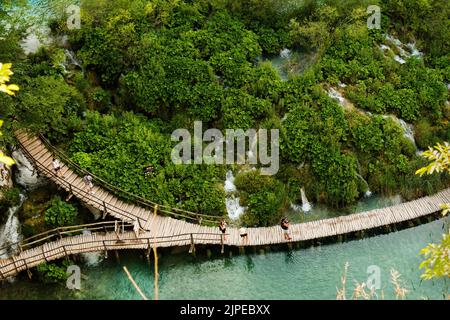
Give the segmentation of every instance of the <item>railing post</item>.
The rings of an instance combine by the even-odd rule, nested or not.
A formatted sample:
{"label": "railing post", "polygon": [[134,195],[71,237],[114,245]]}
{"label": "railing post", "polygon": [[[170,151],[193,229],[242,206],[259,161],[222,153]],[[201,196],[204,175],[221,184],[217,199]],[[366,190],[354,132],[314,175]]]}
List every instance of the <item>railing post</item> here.
{"label": "railing post", "polygon": [[72,194],[73,194],[72,186],[73,185],[69,183],[69,193]]}
{"label": "railing post", "polygon": [[25,257],[23,260],[23,261],[25,265],[27,272],[27,274],[30,280],[32,278],[32,274],[27,264],[26,259]]}
{"label": "railing post", "polygon": [[105,243],[105,240],[102,240],[103,246],[104,246],[105,254],[106,259],[108,255],[108,251]]}
{"label": "railing post", "polygon": [[42,253],[44,258],[47,263],[48,261],[48,260],[45,254],[44,245],[46,244],[42,245]]}
{"label": "railing post", "polygon": [[189,251],[189,253],[194,253],[195,255],[195,247],[193,234],[191,232],[190,237],[191,245]]}
{"label": "railing post", "polygon": [[2,269],[1,271],[1,266],[0,269],[0,276],[2,280],[6,280],[6,277],[4,275]]}
{"label": "railing post", "polygon": [[106,219],[105,218],[107,214],[107,209],[105,201],[103,201],[103,214],[102,219]]}
{"label": "railing post", "polygon": [[16,262],[14,258],[14,256],[11,257],[15,268],[16,274],[18,274],[19,273],[18,268]]}
{"label": "railing post", "polygon": [[148,238],[147,237],[147,242],[148,246],[146,255],[148,259],[150,257],[151,247],[150,239]]}
{"label": "railing post", "polygon": [[65,245],[63,245],[63,249],[65,254],[66,259],[69,260],[69,257],[67,251],[65,247]]}
{"label": "railing post", "polygon": [[224,254],[224,237],[223,233],[220,234],[221,240],[221,254]]}

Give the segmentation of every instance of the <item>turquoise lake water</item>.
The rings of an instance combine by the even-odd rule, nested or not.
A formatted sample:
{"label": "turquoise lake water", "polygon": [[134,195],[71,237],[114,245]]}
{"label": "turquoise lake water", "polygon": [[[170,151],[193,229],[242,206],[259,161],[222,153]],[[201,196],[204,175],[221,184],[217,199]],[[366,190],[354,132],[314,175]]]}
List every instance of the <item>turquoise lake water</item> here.
{"label": "turquoise lake water", "polygon": [[[381,288],[378,293],[384,292],[385,299],[395,299],[389,276],[392,267],[401,273],[404,286],[409,290],[407,297],[411,299],[441,299],[448,295],[450,281],[446,279],[430,281],[421,281],[418,267],[422,259],[418,254],[419,250],[431,242],[439,241],[443,232],[444,219],[430,223],[384,235],[341,243],[290,250],[286,248],[258,251],[249,248],[244,255],[227,248],[225,254],[213,253],[209,258],[203,249],[194,257],[186,252],[179,253],[163,252],[159,261],[159,299],[336,299],[336,288],[341,286],[340,280],[346,261],[349,265],[347,287],[347,297],[351,296],[354,281],[363,282],[368,278],[367,267],[375,265],[381,269]],[[81,291],[73,291],[66,288],[64,284],[44,284],[34,280],[29,280],[24,273],[12,283],[0,284],[0,299],[140,299],[121,267],[126,266],[149,298],[153,298],[153,267],[142,256],[142,252],[120,252],[120,262],[112,255],[95,266],[80,265],[83,276]],[[318,206],[308,216],[293,212],[288,215],[292,221],[303,221],[328,217],[338,215]],[[374,197],[362,201],[349,211],[355,212],[393,204],[395,199],[385,200]],[[49,0],[29,0],[47,14],[45,4]],[[60,5],[62,0],[49,1]]]}
{"label": "turquoise lake water", "polygon": [[[421,281],[418,266],[421,261],[418,251],[430,242],[434,242],[440,240],[444,225],[444,219],[384,235],[341,243],[291,250],[282,248],[275,251],[254,252],[250,248],[244,255],[235,250],[230,257],[230,249],[226,249],[225,255],[214,253],[208,258],[204,250],[200,250],[196,258],[186,252],[176,254],[165,251],[161,256],[159,262],[159,299],[336,299],[336,287],[340,287],[340,279],[345,263],[349,262],[347,295],[351,297],[354,281],[365,282],[368,276],[367,268],[373,264],[381,269],[381,285],[385,299],[394,299],[393,289],[390,283],[390,271],[392,267],[402,274],[403,286],[410,290],[407,299],[442,299],[448,292],[450,281],[446,279],[430,281]],[[83,276],[81,291],[72,291],[62,285],[45,285],[36,281],[30,281],[24,274],[12,284],[4,285],[0,290],[0,299],[140,299],[121,267],[125,265],[150,299],[153,295],[153,268],[142,255],[141,251],[120,253],[120,263],[112,254],[95,267],[80,265]],[[381,289],[377,291],[381,297]]]}

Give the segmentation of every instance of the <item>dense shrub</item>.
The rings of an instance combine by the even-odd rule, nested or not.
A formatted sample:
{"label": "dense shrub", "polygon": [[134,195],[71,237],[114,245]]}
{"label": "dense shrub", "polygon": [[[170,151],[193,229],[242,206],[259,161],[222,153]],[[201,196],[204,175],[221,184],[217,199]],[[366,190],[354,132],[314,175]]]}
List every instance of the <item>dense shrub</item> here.
{"label": "dense shrub", "polygon": [[286,200],[286,193],[284,185],[274,178],[270,176],[261,176],[258,170],[241,173],[236,176],[235,184],[239,191],[240,203],[248,209],[241,218],[242,224],[250,226],[269,226],[277,223],[281,217],[283,208]]}
{"label": "dense shrub", "polygon": [[45,212],[45,221],[49,226],[56,227],[60,227],[72,225],[75,223],[78,213],[77,208],[70,204],[62,200],[57,196],[52,199],[49,208]]}

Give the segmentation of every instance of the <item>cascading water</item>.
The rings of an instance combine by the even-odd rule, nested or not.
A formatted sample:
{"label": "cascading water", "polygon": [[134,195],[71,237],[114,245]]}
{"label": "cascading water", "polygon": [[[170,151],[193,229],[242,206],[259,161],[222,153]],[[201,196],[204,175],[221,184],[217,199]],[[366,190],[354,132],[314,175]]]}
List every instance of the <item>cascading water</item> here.
{"label": "cascading water", "polygon": [[302,207],[302,211],[306,213],[310,211],[311,211],[312,207],[307,198],[306,195],[304,188],[301,188],[301,193]]}
{"label": "cascading water", "polygon": [[342,94],[332,87],[331,87],[328,92],[329,97],[338,101],[341,106],[345,106],[345,99],[342,95]]}
{"label": "cascading water", "polygon": [[20,45],[22,49],[26,55],[32,54],[37,52],[41,46],[45,45],[49,45],[53,41],[50,36],[50,28],[43,26],[38,27],[30,28],[27,31],[27,36],[20,41]]}
{"label": "cascading water", "polygon": [[290,203],[290,208],[296,212],[301,212],[306,213],[311,211],[312,209],[312,207],[306,196],[305,189],[302,187],[300,191],[302,204],[301,205],[292,203]]}
{"label": "cascading water", "polygon": [[372,193],[369,186],[368,182],[358,173],[356,174],[359,179],[365,184],[366,188],[365,192],[364,193],[365,197],[369,197],[373,194]]}
{"label": "cascading water", "polygon": [[414,147],[417,155],[420,155],[423,151],[418,149],[415,139],[414,134],[414,126],[397,117],[393,115],[385,115],[382,117],[387,118],[391,118],[396,122],[399,124],[403,131],[405,137],[409,140],[410,140]]}
{"label": "cascading water", "polygon": [[78,69],[82,69],[81,63],[80,63],[76,57],[74,52],[70,50],[66,49],[64,49],[65,57],[65,61],[62,65],[66,73],[69,72],[66,70],[72,70],[78,68]]}
{"label": "cascading water", "polygon": [[225,200],[226,208],[228,215],[231,220],[237,220],[245,211],[245,207],[240,206],[240,198],[235,196],[234,193],[237,189],[234,183],[234,176],[232,171],[228,171],[226,175],[226,179],[224,184],[224,188],[227,195]]}
{"label": "cascading water", "polygon": [[405,137],[409,139],[414,145],[417,149],[414,135],[414,129],[412,124],[409,124],[405,122],[405,121],[401,119],[397,119],[399,123],[403,130]]}
{"label": "cascading water", "polygon": [[13,245],[19,242],[22,238],[20,224],[17,214],[23,203],[25,199],[24,195],[20,193],[20,201],[18,205],[13,207],[10,207],[7,212],[7,219],[4,225],[0,227],[0,248],[8,245],[12,245],[11,247],[6,250],[0,250],[0,259],[4,259],[7,258],[16,252],[18,249],[17,245]]}
{"label": "cascading water", "polygon": [[[409,43],[405,45],[398,39],[390,35],[385,35],[385,39],[393,44],[397,49],[399,53],[399,55],[396,54],[394,57],[394,60],[401,64],[407,63],[405,59],[407,59],[411,57],[422,58],[423,54],[423,53],[419,51],[416,47],[414,42]],[[386,51],[392,51],[390,47],[383,44],[381,46],[380,44],[380,48],[383,52]],[[404,49],[406,48],[407,50]]]}
{"label": "cascading water", "polygon": [[291,59],[292,55],[292,54],[291,50],[290,50],[286,48],[280,51],[280,58],[288,60],[289,59]]}
{"label": "cascading water", "polygon": [[37,171],[23,153],[20,149],[19,149],[12,152],[12,156],[16,163],[17,168],[17,172],[15,175],[15,179],[16,183],[28,189],[32,189],[41,185],[45,184],[45,180],[37,175]]}

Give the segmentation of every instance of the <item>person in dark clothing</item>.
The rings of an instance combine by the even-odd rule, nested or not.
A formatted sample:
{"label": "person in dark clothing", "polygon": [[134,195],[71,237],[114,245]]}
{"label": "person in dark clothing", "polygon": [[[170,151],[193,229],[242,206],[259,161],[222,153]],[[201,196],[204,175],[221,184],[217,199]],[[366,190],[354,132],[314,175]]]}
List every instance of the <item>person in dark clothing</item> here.
{"label": "person in dark clothing", "polygon": [[281,221],[280,225],[283,231],[283,233],[285,240],[292,240],[289,233],[289,222],[287,218],[282,218]]}
{"label": "person in dark clothing", "polygon": [[220,222],[219,226],[219,230],[221,231],[224,236],[224,241],[226,241],[226,230],[227,224],[225,220],[223,218]]}

